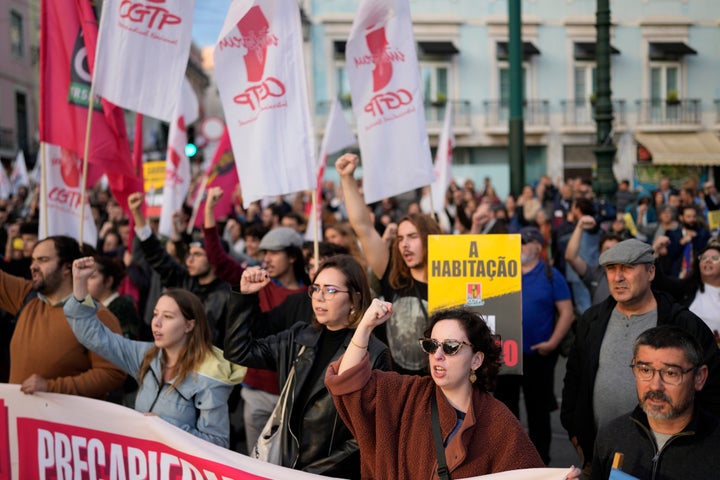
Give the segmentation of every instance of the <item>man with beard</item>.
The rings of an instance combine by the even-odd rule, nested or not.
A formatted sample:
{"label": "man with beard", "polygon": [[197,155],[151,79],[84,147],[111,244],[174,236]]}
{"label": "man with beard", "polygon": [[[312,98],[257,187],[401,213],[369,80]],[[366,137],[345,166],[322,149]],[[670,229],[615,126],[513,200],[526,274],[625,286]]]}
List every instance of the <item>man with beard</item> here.
{"label": "man with beard", "polygon": [[615,452],[624,454],[622,471],[639,479],[652,478],[675,479],[698,478],[706,479],[718,478],[718,462],[712,460],[720,450],[720,421],[695,404],[695,393],[702,390],[708,377],[708,367],[703,362],[703,350],[695,338],[682,328],[667,325],[650,329],[641,334],[636,341],[631,365],[639,404],[633,412],[619,417],[600,430],[596,441],[591,480],[608,479]]}
{"label": "man with beard", "polygon": [[591,464],[596,432],[615,418],[631,410],[637,403],[634,378],[627,366],[627,353],[634,347],[633,339],[646,330],[661,325],[675,325],[684,329],[696,338],[703,350],[702,363],[708,366],[708,379],[698,399],[702,406],[716,415],[720,413],[720,353],[712,333],[701,319],[664,293],[651,291],[650,285],[655,275],[653,248],[637,239],[629,239],[615,245],[601,254],[599,264],[605,267],[611,297],[587,310],[577,321],[575,341],[568,358],[562,396],[561,421],[583,462],[584,471],[588,471]]}
{"label": "man with beard", "polygon": [[520,230],[521,240],[523,375],[498,375],[495,397],[502,402],[519,418],[519,406],[520,388],[523,392],[528,420],[528,434],[545,464],[550,463],[550,447],[552,435],[550,413],[558,408],[554,393],[554,373],[558,355],[557,349],[574,321],[573,307],[569,287],[561,273],[540,259],[545,239],[536,227],[525,227]]}
{"label": "man with beard", "polygon": [[691,270],[696,257],[705,247],[710,238],[710,232],[698,223],[697,218],[698,213],[695,207],[691,205],[686,205],[682,207],[679,217],[680,226],[676,229],[666,233],[670,241],[668,248],[668,256],[670,263],[670,271],[665,273],[681,278],[687,278]]}
{"label": "man with beard", "polygon": [[354,172],[359,162],[357,155],[345,154],[336,161],[335,166],[340,178],[349,221],[359,240],[371,271],[381,282],[381,293],[384,299],[393,303],[393,314],[386,324],[385,331],[376,328],[376,335],[389,346],[395,370],[407,374],[427,374],[427,355],[417,347],[417,339],[423,337],[428,319],[427,305],[428,291],[427,236],[433,234],[442,234],[441,229],[432,217],[422,214],[408,214],[398,221],[397,234],[390,249],[376,229],[354,176]]}
{"label": "man with beard", "polygon": [[135,232],[146,260],[160,276],[163,287],[168,288],[177,287],[186,289],[198,296],[204,305],[211,332],[212,343],[219,348],[223,349],[225,320],[229,313],[228,308],[231,286],[223,280],[217,277],[215,270],[209,262],[203,241],[199,239],[190,243],[187,256],[184,265],[175,260],[163,247],[159,239],[154,235],[141,209],[144,199],[142,193],[137,192],[128,196],[128,205],[135,223]]}
{"label": "man with beard", "polygon": [[[30,268],[32,280],[28,280],[0,272],[0,307],[16,316],[17,324],[10,343],[10,370],[9,383],[20,384],[23,392],[29,394],[44,391],[103,398],[111,391],[123,385],[126,374],[106,360],[84,348],[76,339],[65,318],[62,306],[73,292],[72,277],[72,262],[82,256],[78,243],[74,239],[64,236],[52,236],[38,243],[33,250]],[[114,332],[121,333],[121,327],[116,317],[104,307],[97,311],[99,319]]]}

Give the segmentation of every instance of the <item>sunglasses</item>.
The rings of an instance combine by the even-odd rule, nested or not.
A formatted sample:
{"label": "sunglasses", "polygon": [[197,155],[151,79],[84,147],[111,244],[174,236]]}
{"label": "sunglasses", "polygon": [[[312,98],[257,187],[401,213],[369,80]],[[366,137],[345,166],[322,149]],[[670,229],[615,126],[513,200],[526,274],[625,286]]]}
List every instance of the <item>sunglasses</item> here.
{"label": "sunglasses", "polygon": [[419,341],[420,346],[425,353],[429,355],[435,354],[438,348],[442,346],[443,354],[450,356],[457,354],[463,345],[472,346],[471,344],[464,341],[455,340],[451,339],[447,339],[441,342],[435,339],[429,338],[421,338]]}

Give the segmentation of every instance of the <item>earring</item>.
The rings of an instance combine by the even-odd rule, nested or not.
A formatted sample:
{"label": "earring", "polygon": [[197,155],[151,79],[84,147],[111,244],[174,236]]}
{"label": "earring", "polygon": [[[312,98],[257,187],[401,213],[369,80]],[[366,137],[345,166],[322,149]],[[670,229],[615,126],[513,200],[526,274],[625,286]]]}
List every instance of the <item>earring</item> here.
{"label": "earring", "polygon": [[350,311],[349,312],[349,316],[351,317],[355,316],[355,311],[356,313],[355,307],[351,307]]}
{"label": "earring", "polygon": [[476,382],[477,378],[476,374],[474,370],[471,370],[471,372],[469,378],[471,384],[473,384]]}

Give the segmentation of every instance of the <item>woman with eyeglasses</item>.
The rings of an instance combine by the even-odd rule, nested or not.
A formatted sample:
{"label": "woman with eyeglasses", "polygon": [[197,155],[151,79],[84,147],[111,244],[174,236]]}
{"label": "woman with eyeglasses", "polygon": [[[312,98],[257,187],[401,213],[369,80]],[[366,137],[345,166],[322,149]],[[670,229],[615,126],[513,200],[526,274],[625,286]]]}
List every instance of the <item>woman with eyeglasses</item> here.
{"label": "woman with eyeglasses", "polygon": [[[357,443],[338,414],[332,398],[323,384],[326,367],[344,354],[351,344],[354,332],[370,302],[371,296],[365,269],[350,255],[336,255],[325,260],[320,266],[308,291],[312,305],[313,319],[301,319],[289,329],[265,338],[253,338],[254,324],[261,324],[273,316],[273,312],[260,313],[257,292],[271,281],[266,270],[251,268],[244,271],[240,283],[241,294],[234,294],[232,300],[239,316],[228,320],[225,343],[225,359],[251,367],[277,371],[280,390],[282,389],[294,364],[295,370],[281,433],[283,466],[327,476],[346,478],[360,478],[360,456]],[[374,337],[368,336],[365,343],[357,347],[368,353],[368,361],[372,368],[387,370],[391,367],[387,346]]]}
{"label": "woman with eyeglasses", "polygon": [[[720,346],[720,242],[715,238],[709,242],[696,258],[688,277],[681,279],[665,274],[660,268],[656,268],[656,275],[653,283],[653,287],[667,292],[674,296],[677,301],[685,306],[703,320],[713,332],[718,343]],[[653,245],[661,256],[667,251],[662,246],[663,237]]]}
{"label": "woman with eyeglasses", "polygon": [[430,377],[411,376],[373,370],[365,348],[373,330],[387,320],[392,312],[392,304],[375,299],[355,331],[351,344],[341,360],[330,365],[325,381],[341,416],[357,439],[361,453],[362,477],[404,479],[433,478],[438,468],[432,423],[431,406],[433,399],[437,404],[445,459],[451,478],[465,478],[516,469],[543,467],[543,462],[520,423],[510,411],[490,394],[499,368],[500,348],[483,319],[476,314],[464,309],[441,310],[433,314],[419,346],[429,357]]}

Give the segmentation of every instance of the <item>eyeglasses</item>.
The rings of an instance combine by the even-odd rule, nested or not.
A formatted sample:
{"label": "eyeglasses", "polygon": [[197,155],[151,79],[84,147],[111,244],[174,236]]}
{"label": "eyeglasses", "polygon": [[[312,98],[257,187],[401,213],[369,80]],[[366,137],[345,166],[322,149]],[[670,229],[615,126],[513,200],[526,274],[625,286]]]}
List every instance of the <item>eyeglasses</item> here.
{"label": "eyeglasses", "polygon": [[441,342],[435,339],[429,338],[421,338],[419,341],[420,346],[425,353],[429,355],[434,354],[441,345],[444,354],[450,356],[457,354],[463,345],[472,346],[471,344],[463,341],[448,339]]}
{"label": "eyeglasses", "polygon": [[699,257],[699,262],[705,261],[709,261],[714,264],[720,263],[720,255],[718,254],[714,254],[710,255],[708,254],[704,254]]}
{"label": "eyeglasses", "polygon": [[333,299],[337,293],[351,293],[346,290],[341,290],[334,286],[322,286],[314,284],[310,285],[307,291],[310,298],[313,298],[316,293],[322,293],[322,298],[329,300]]}
{"label": "eyeglasses", "polygon": [[655,369],[645,364],[634,363],[630,365],[636,378],[648,382],[654,378],[655,372],[658,372],[662,381],[666,384],[676,386],[681,385],[685,374],[698,368],[694,366],[687,369],[672,366],[659,369]]}

